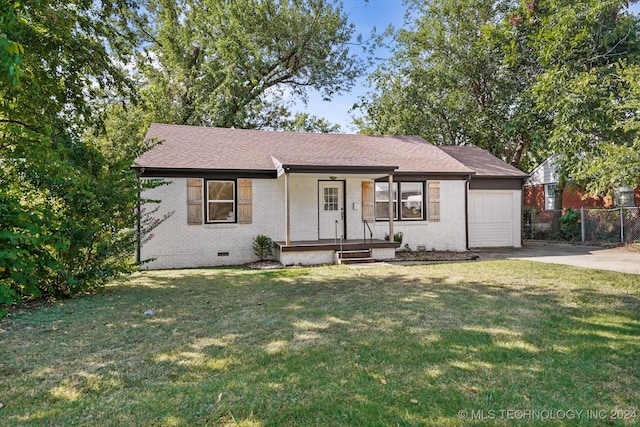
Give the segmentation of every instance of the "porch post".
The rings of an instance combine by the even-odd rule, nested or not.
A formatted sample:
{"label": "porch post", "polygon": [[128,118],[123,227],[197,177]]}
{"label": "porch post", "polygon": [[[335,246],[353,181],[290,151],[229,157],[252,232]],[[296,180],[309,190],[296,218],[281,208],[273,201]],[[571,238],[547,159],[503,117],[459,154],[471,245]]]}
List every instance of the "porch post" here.
{"label": "porch post", "polygon": [[289,175],[289,171],[286,171],[284,177],[285,181],[285,215],[286,237],[286,245],[291,245],[290,226],[290,192]]}
{"label": "porch post", "polygon": [[389,241],[394,243],[394,214],[395,212],[393,208],[393,175],[391,172],[388,176],[388,187],[389,194],[388,198],[389,202]]}

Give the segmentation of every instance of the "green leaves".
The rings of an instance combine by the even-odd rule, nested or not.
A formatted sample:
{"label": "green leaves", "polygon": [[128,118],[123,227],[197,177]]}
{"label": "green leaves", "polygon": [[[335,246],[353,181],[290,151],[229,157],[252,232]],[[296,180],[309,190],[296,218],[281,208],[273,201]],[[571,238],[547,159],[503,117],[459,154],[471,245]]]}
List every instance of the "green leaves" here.
{"label": "green leaves", "polygon": [[581,2],[557,1],[539,1],[540,9],[530,14],[521,22],[522,31],[526,35],[521,40],[541,69],[530,87],[535,96],[537,111],[548,116],[554,126],[547,140],[548,148],[562,156],[565,174],[594,194],[604,195],[624,181],[635,187],[640,177],[638,168],[621,160],[626,157],[634,158],[632,147],[638,136],[636,127],[627,125],[638,121],[638,78],[631,78],[640,61],[640,19],[625,11],[625,1],[610,0]]}
{"label": "green leaves", "polygon": [[[136,133],[105,132],[104,105],[109,99],[128,100],[134,86],[121,67],[137,38],[128,25],[137,19],[129,1],[70,3],[54,0],[24,4],[20,1],[0,5],[0,121],[0,309],[26,298],[50,297],[62,298],[97,289],[109,280],[134,269],[133,254],[137,213],[138,181],[135,172],[130,169],[133,160],[145,147]],[[117,131],[133,128],[128,124]]]}
{"label": "green leaves", "polygon": [[150,0],[147,6],[149,23],[141,29],[150,42],[146,50],[138,56],[137,66],[143,80],[148,82],[141,91],[152,112],[152,121],[181,124],[249,128],[282,128],[289,115],[288,109],[290,96],[305,99],[308,88],[317,89],[327,99],[352,87],[355,80],[364,70],[362,61],[351,51],[351,41],[354,31],[339,3],[325,0],[297,0],[279,1],[237,0],[226,2],[215,0],[188,0],[185,5],[165,1]]}
{"label": "green leaves", "polygon": [[418,134],[437,144],[475,144],[527,171],[553,153],[561,154],[564,160],[565,174],[592,191],[607,192],[618,182],[625,180],[635,187],[640,176],[632,162],[625,164],[621,159],[637,157],[633,151],[638,145],[640,85],[640,19],[626,11],[626,2],[622,0],[593,0],[578,2],[567,0],[545,0],[512,2],[496,0],[433,0],[425,2],[411,2],[414,26],[396,33],[397,44],[391,64],[382,66],[369,78],[376,91],[361,103],[366,116],[360,123],[361,130],[370,133],[402,133]]}
{"label": "green leaves", "polygon": [[377,89],[370,101],[364,100],[363,109],[367,115],[361,126],[364,131],[373,133],[418,134],[435,144],[475,144],[520,167],[525,167],[530,163],[526,153],[537,146],[539,139],[531,125],[536,124],[538,129],[545,128],[545,120],[531,108],[532,101],[522,74],[531,72],[528,65],[512,57],[510,64],[505,58],[504,46],[508,44],[508,34],[502,31],[501,23],[505,16],[506,2],[487,0],[464,1],[460,0],[435,0],[427,2],[410,2],[417,17],[414,28],[400,31],[396,34],[397,45],[391,65],[380,67],[370,80]]}

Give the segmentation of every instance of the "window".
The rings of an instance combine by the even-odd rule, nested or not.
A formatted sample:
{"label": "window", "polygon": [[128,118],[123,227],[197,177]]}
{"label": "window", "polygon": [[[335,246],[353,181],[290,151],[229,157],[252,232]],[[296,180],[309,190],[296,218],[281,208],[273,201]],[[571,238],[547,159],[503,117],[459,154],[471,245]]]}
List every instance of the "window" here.
{"label": "window", "polygon": [[[389,220],[389,186],[388,182],[375,182],[375,212],[376,220]],[[392,197],[393,203],[394,219],[397,219],[397,183],[394,182],[392,188]]]}
{"label": "window", "polygon": [[[427,192],[428,200],[425,219],[425,182],[394,182],[392,195],[394,215],[394,220],[398,220],[398,214],[400,214],[400,219],[405,221],[418,220],[440,221],[440,181],[427,181]],[[389,199],[388,182],[375,182],[375,220],[388,220]],[[398,212],[398,203],[400,203],[401,210]]]}
{"label": "window", "polygon": [[207,181],[207,218],[208,222],[235,222],[235,181]]}
{"label": "window", "polygon": [[406,220],[419,220],[423,219],[423,182],[404,182],[400,184],[401,196],[401,219]]}
{"label": "window", "polygon": [[338,198],[339,191],[338,187],[324,187],[324,211],[337,211],[339,207],[339,203]]}
{"label": "window", "polygon": [[555,208],[555,193],[557,185],[555,184],[546,184],[545,187],[545,209],[548,210],[554,210]]}
{"label": "window", "polygon": [[436,222],[440,220],[440,181],[430,181],[427,183],[428,187],[428,220]]}
{"label": "window", "polygon": [[634,207],[634,189],[630,187],[626,186],[622,186],[614,189],[614,204],[619,207]]}

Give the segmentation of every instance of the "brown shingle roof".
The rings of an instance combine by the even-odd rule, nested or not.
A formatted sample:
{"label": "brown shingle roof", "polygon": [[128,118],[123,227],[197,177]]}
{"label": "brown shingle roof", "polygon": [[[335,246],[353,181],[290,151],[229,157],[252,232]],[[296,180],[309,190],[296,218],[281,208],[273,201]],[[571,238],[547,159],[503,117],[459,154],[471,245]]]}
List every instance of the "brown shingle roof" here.
{"label": "brown shingle roof", "polygon": [[345,167],[397,168],[397,172],[457,173],[466,174],[473,173],[470,169],[438,148],[416,136],[384,136],[337,134],[295,133],[158,124],[152,124],[147,133],[147,138],[156,138],[164,142],[137,158],[134,166],[146,168],[237,170],[275,170],[274,160],[286,166]]}
{"label": "brown shingle roof", "polygon": [[529,175],[512,166],[483,149],[473,146],[439,146],[443,151],[474,171],[476,177],[486,177],[525,178]]}

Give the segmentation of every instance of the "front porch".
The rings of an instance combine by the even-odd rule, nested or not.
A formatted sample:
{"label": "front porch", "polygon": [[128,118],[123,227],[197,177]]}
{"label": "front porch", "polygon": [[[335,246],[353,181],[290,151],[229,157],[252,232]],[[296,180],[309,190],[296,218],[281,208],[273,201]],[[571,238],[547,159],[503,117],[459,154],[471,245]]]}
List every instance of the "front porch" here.
{"label": "front porch", "polygon": [[284,265],[305,265],[332,264],[337,262],[337,253],[341,251],[343,252],[354,251],[370,251],[371,258],[378,260],[395,259],[395,250],[401,245],[397,242],[378,239],[368,239],[366,242],[362,239],[337,240],[335,239],[320,239],[314,240],[292,241],[288,244],[282,241],[274,242],[276,250],[276,255],[279,262]]}

